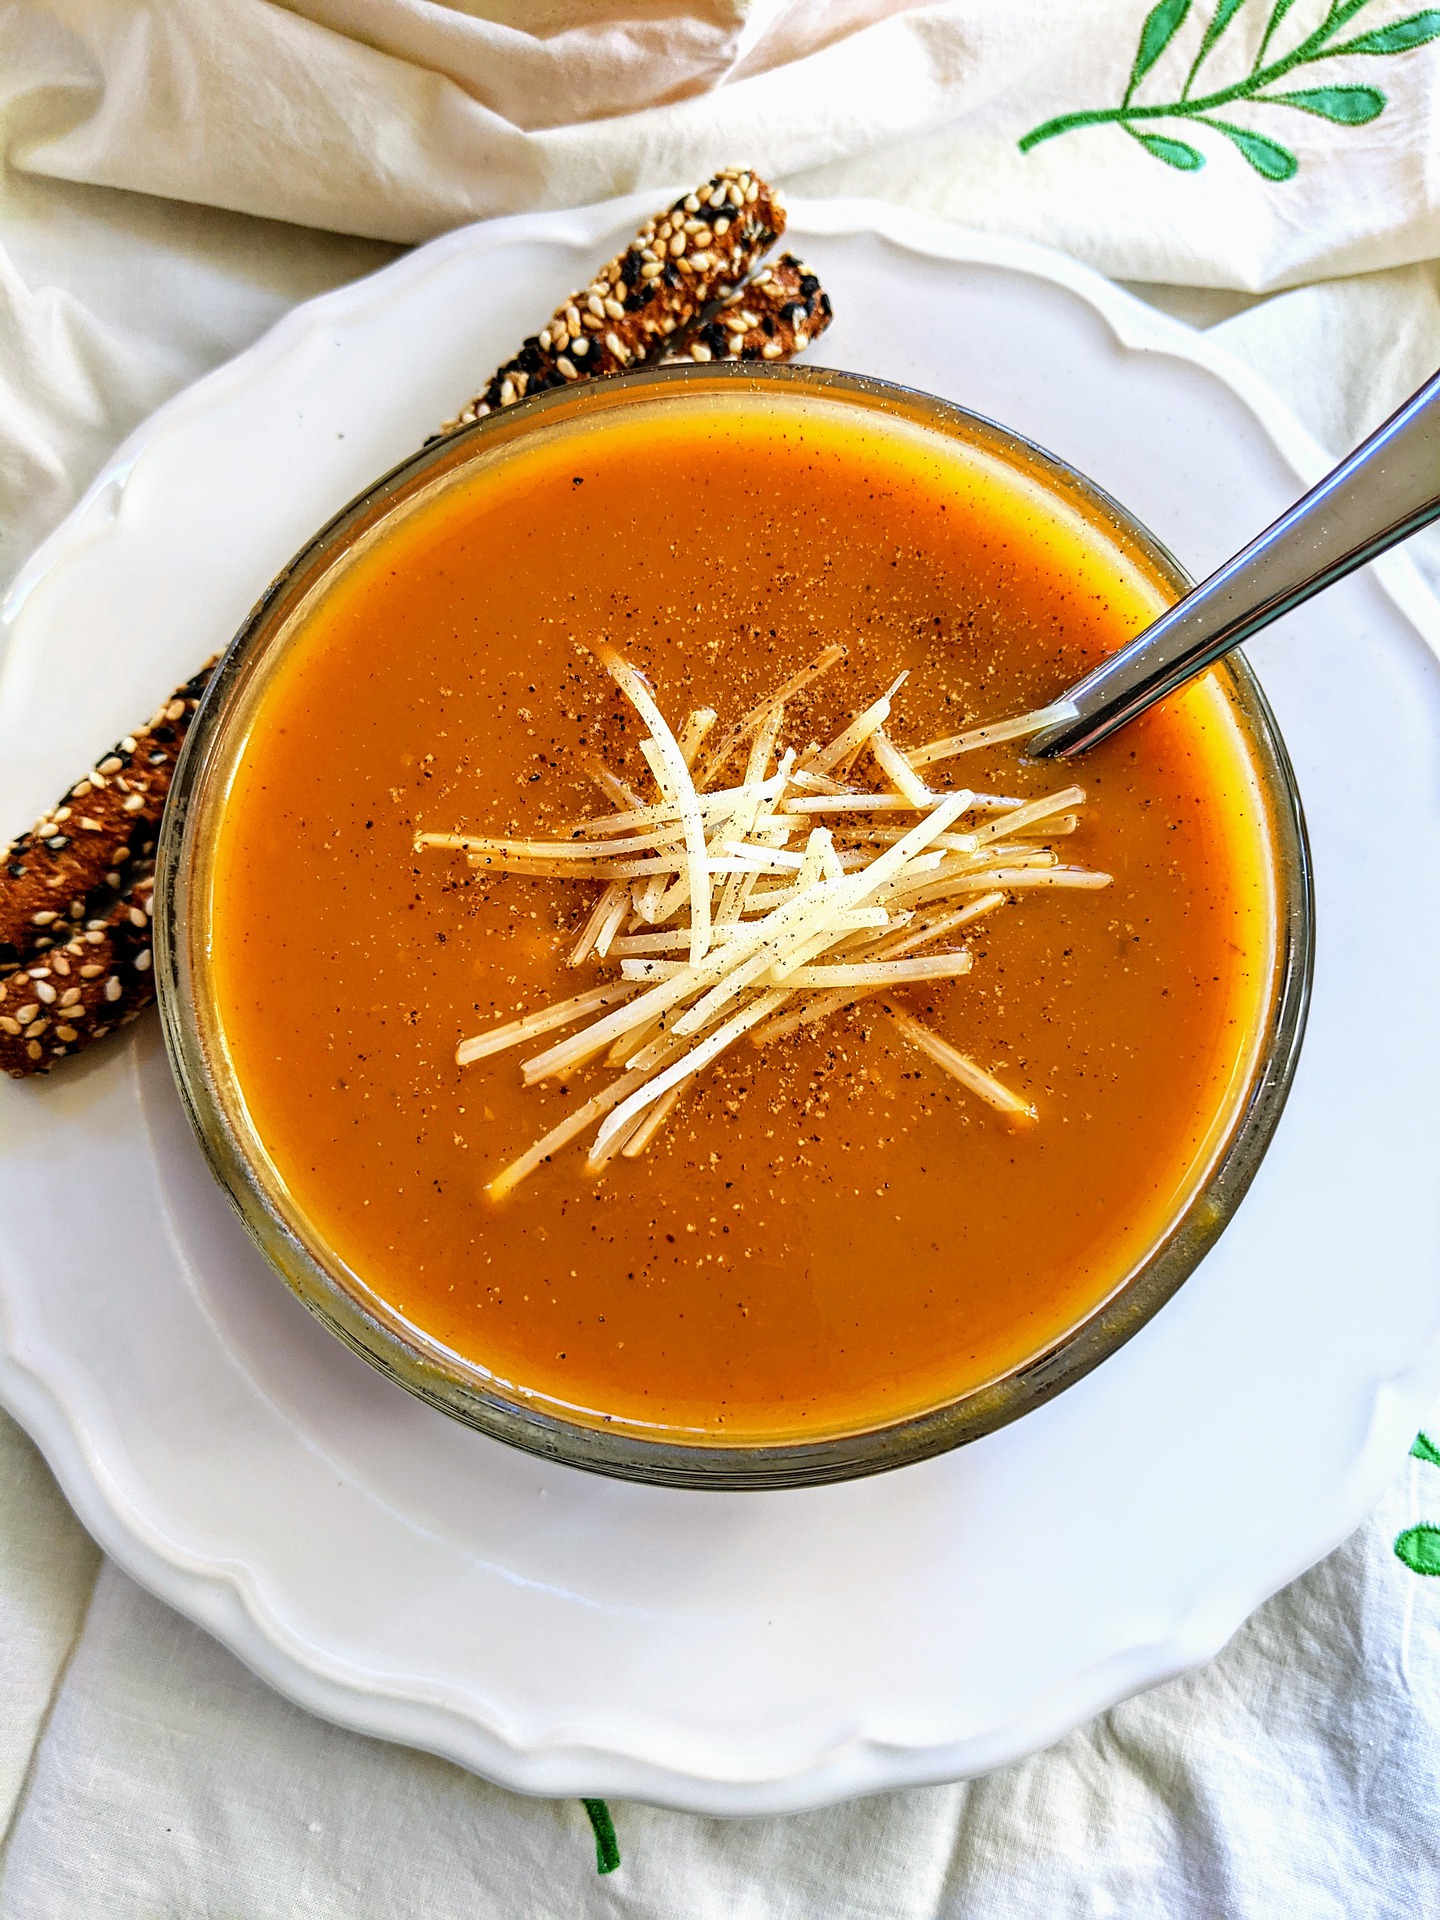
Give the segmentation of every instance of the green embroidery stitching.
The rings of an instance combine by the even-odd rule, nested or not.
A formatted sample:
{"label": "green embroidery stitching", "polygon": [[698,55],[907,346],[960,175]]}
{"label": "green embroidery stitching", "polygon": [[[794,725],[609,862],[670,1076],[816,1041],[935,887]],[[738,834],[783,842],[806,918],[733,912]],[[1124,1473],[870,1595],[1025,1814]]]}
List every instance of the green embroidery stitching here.
{"label": "green embroidery stitching", "polygon": [[1423,1523],[1405,1530],[1398,1535],[1394,1543],[1394,1553],[1416,1574],[1434,1576],[1440,1575],[1440,1527]]}
{"label": "green embroidery stitching", "polygon": [[604,1875],[615,1871],[622,1863],[612,1816],[604,1799],[584,1798],[582,1802],[593,1829],[596,1847],[596,1869],[598,1874]]}
{"label": "green embroidery stitching", "polygon": [[[1416,1574],[1440,1577],[1440,1527],[1425,1522],[1404,1530],[1394,1539],[1393,1550],[1397,1557]],[[1422,1429],[1417,1435],[1410,1449],[1410,1456],[1431,1465],[1440,1466],[1440,1451]]]}
{"label": "green embroidery stitching", "polygon": [[1331,0],[1322,23],[1285,53],[1267,61],[1268,49],[1295,0],[1271,0],[1271,10],[1250,72],[1238,82],[1198,96],[1191,91],[1214,48],[1249,0],[1218,0],[1178,97],[1162,104],[1134,104],[1137,88],[1163,57],[1191,11],[1191,0],[1158,0],[1145,17],[1124,98],[1119,106],[1064,114],[1035,127],[1017,143],[1026,154],[1045,141],[1083,127],[1118,125],[1160,162],[1190,173],[1204,166],[1206,156],[1186,141],[1142,131],[1137,123],[1179,119],[1218,132],[1232,143],[1251,167],[1269,181],[1288,181],[1300,168],[1296,154],[1278,141],[1217,116],[1217,110],[1237,102],[1288,108],[1350,127],[1376,120],[1388,103],[1386,95],[1375,86],[1348,84],[1287,91],[1264,91],[1298,68],[1342,55],[1394,56],[1440,38],[1440,9],[1429,9],[1337,44],[1335,36],[1373,0]]}

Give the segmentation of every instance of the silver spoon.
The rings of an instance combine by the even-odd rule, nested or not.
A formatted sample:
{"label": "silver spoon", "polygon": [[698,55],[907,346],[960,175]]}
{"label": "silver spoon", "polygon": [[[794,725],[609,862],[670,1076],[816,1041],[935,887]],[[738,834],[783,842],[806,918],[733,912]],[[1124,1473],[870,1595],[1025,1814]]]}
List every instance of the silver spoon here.
{"label": "silver spoon", "polygon": [[1070,757],[1097,744],[1266,625],[1440,516],[1440,376],[1438,372],[1351,454],[1257,538],[1054,703],[1073,707],[1073,717],[1062,717],[1029,740],[1027,751],[1033,758]]}

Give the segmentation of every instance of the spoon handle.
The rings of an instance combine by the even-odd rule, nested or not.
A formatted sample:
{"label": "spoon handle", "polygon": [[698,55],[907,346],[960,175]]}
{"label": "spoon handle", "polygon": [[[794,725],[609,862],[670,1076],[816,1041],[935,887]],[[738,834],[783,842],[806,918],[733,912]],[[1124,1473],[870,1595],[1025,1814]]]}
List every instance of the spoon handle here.
{"label": "spoon handle", "polygon": [[1350,455],[1245,548],[1064,695],[1076,717],[1062,719],[1033,738],[1027,750],[1034,757],[1068,757],[1092,747],[1261,628],[1440,516],[1440,376],[1438,372]]}

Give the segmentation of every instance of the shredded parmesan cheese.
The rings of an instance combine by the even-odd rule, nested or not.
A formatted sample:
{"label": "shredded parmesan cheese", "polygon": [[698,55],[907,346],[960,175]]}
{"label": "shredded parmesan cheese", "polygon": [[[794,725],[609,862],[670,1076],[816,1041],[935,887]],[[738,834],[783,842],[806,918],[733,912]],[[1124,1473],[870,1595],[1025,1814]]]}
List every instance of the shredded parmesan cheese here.
{"label": "shredded parmesan cheese", "polygon": [[[455,1056],[462,1067],[566,1026],[578,1029],[521,1063],[526,1085],[592,1071],[597,1060],[623,1070],[488,1182],[487,1194],[500,1200],[561,1148],[595,1125],[586,1165],[592,1173],[648,1150],[688,1087],[744,1035],[762,1047],[876,996],[894,1029],[970,1093],[1014,1122],[1034,1122],[1036,1109],[896,1002],[912,984],[965,978],[975,963],[970,949],[940,944],[1031,890],[1089,890],[1110,885],[1108,874],[1061,863],[1048,842],[1081,829],[1086,794],[1075,785],[1039,798],[929,789],[918,769],[944,758],[1034,733],[1063,715],[1055,706],[904,751],[887,731],[905,674],[822,745],[780,748],[787,703],[844,655],[830,646],[727,728],[710,708],[696,709],[672,732],[646,679],[610,645],[594,649],[645,728],[639,747],[655,791],[648,797],[592,755],[583,765],[614,811],[578,820],[565,838],[531,839],[434,830],[416,834],[416,849],[451,851],[492,874],[554,878],[594,888],[565,964],[611,969],[605,984],[462,1041]],[[743,777],[723,788],[711,781],[746,747]]]}

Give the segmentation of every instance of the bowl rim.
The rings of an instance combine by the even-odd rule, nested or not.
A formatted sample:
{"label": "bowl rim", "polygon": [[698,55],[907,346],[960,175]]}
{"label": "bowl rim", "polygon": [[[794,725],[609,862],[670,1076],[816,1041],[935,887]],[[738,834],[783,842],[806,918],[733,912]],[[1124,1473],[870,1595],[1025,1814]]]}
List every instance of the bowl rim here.
{"label": "bowl rim", "polygon": [[193,721],[174,777],[157,847],[154,950],[161,1021],[172,1072],[207,1162],[260,1252],[307,1308],[370,1365],[440,1411],[515,1447],[580,1469],[652,1484],[731,1491],[816,1485],[886,1471],[934,1456],[1006,1425],[1083,1378],[1135,1334],[1190,1276],[1232,1218],[1260,1165],[1288,1097],[1304,1034],[1314,963],[1314,886],[1309,846],[1297,782],[1274,715],[1248,664],[1237,650],[1210,670],[1225,680],[1269,809],[1276,894],[1271,1012],[1248,1087],[1212,1151],[1209,1171],[1167,1233],[1105,1300],[1044,1350],[993,1381],[919,1415],[813,1440],[757,1445],[649,1437],[635,1425],[565,1417],[552,1402],[507,1389],[404,1319],[327,1249],[313,1244],[283,1205],[284,1182],[244,1117],[243,1103],[217,1042],[219,1025],[198,986],[208,945],[205,911],[213,786],[239,710],[310,600],[363,539],[514,439],[528,439],[549,420],[605,411],[635,394],[789,390],[894,413],[1000,456],[1098,518],[1180,596],[1194,583],[1160,540],[1092,479],[1012,429],[937,396],[870,376],[763,362],[656,367],[547,392],[428,443],[371,484],[314,535],[268,587],[220,660]]}

